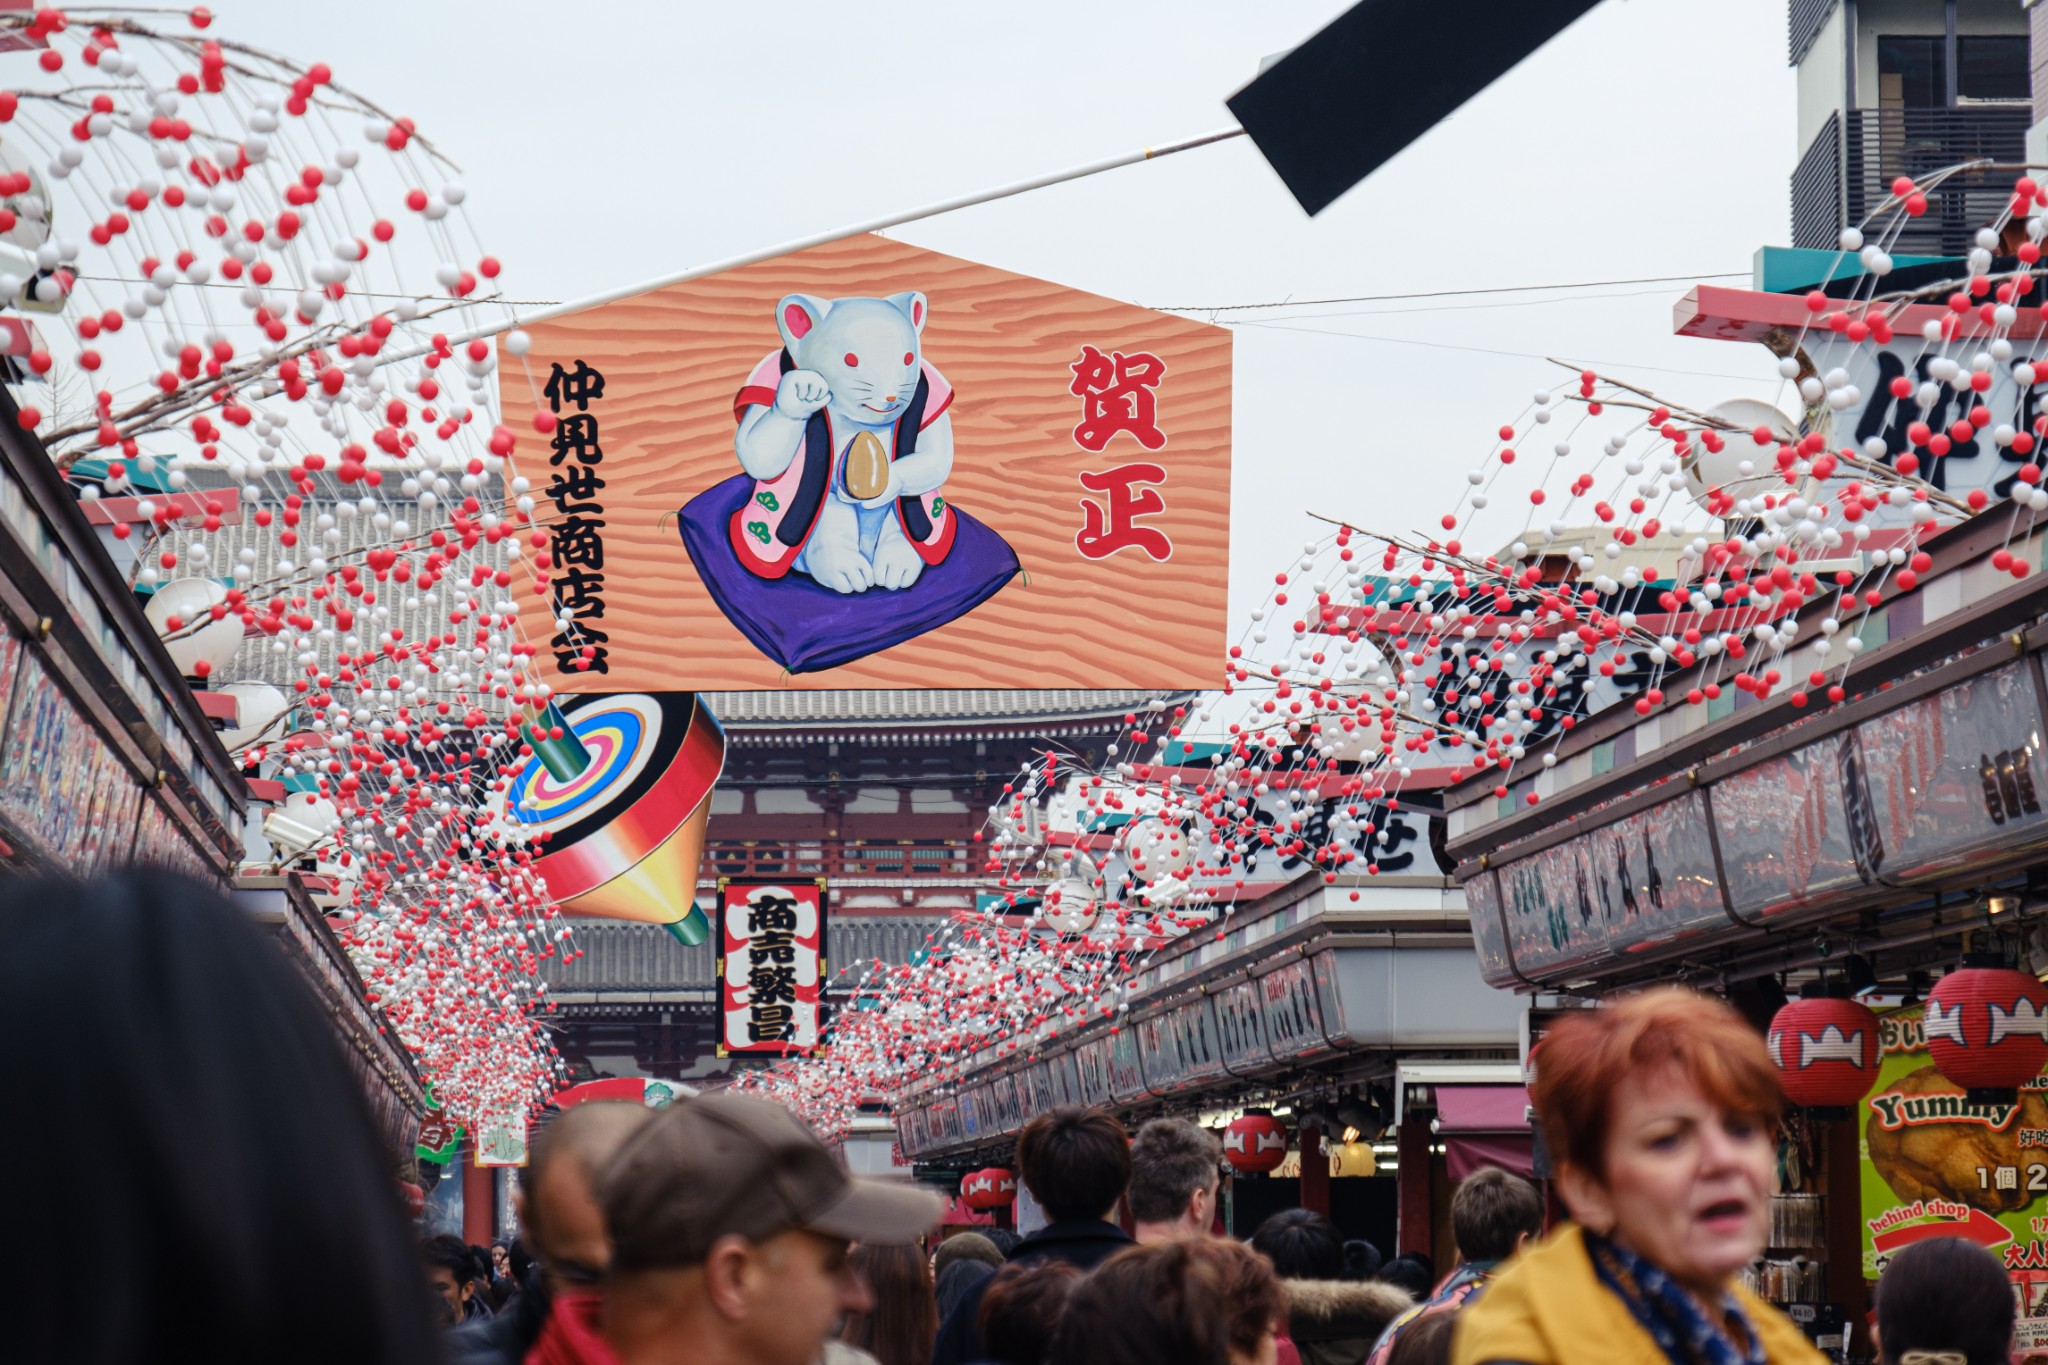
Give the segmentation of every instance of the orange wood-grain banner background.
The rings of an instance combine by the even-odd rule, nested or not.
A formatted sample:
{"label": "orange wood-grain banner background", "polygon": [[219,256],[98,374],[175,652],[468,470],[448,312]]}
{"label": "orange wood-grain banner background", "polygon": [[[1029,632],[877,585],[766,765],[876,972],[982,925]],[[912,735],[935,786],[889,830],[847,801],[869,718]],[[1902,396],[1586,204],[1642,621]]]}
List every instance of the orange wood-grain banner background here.
{"label": "orange wood-grain banner background", "polygon": [[[520,437],[511,470],[530,479],[540,526],[561,516],[548,499],[551,442],[524,421],[557,364],[572,372],[578,360],[603,376],[603,396],[588,406],[601,432],[603,610],[583,619],[606,634],[604,673],[568,668],[545,643],[558,635],[549,599],[521,580],[514,594],[544,677],[560,690],[592,692],[806,688],[1188,688],[1213,686],[1224,658],[1229,534],[1231,347],[1229,331],[870,235],[844,240],[529,325],[530,354],[499,357],[504,413]],[[680,538],[676,513],[699,494],[742,473],[735,451],[735,396],[764,357],[782,349],[775,312],[784,295],[880,298],[915,289],[929,300],[921,356],[950,383],[954,462],[943,497],[1014,549],[1021,573],[957,620],[839,666],[792,674],[740,632],[715,600]],[[1150,395],[1164,446],[1146,450],[1130,431],[1118,431],[1096,452],[1076,440],[1086,401],[1071,391],[1084,350],[1156,357],[1164,369]],[[1158,465],[1166,477],[1150,488],[1165,505],[1133,520],[1164,535],[1172,550],[1162,562],[1137,544],[1091,559],[1076,544],[1088,520],[1083,500],[1106,504],[1106,494],[1083,487],[1081,477],[1135,464]],[[846,610],[882,609],[893,590],[876,585],[853,597]]]}

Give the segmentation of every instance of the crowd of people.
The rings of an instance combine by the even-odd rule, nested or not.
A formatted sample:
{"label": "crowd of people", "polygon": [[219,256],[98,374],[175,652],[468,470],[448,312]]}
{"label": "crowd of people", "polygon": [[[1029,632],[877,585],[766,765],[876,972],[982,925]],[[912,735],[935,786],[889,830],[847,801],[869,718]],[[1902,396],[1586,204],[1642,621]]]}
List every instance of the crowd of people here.
{"label": "crowd of people", "polygon": [[[703,1096],[659,1114],[617,1106],[583,1106],[544,1132],[527,1177],[526,1219],[542,1267],[552,1262],[548,1192],[571,1163],[591,1205],[589,1257],[612,1248],[612,1266],[587,1266],[604,1289],[558,1301],[522,1356],[508,1330],[487,1321],[458,1329],[458,1345],[499,1338],[497,1353],[459,1359],[593,1365],[742,1360],[805,1365],[837,1359],[893,1365],[1548,1365],[1667,1361],[1674,1365],[1802,1365],[1823,1359],[1796,1325],[1743,1288],[1739,1274],[1764,1248],[1780,1102],[1775,1072],[1756,1035],[1725,1004],[1670,990],[1571,1017],[1544,1044],[1532,1096],[1558,1159],[1557,1191],[1572,1218],[1549,1232],[1544,1196],[1527,1179],[1486,1167],[1459,1182],[1450,1204],[1456,1263],[1442,1278],[1415,1252],[1384,1262],[1370,1243],[1344,1241],[1328,1217],[1300,1208],[1272,1214],[1243,1243],[1220,1234],[1221,1151],[1214,1135],[1183,1119],[1153,1119],[1131,1136],[1105,1112],[1067,1108],[1033,1118],[1016,1142],[1018,1176],[1046,1223],[1023,1238],[997,1227],[930,1241],[937,1203],[912,1189],[850,1180],[807,1132],[771,1103],[729,1094]],[[2012,1296],[1998,1261],[1966,1241],[1925,1241],[1897,1258],[1881,1286],[1877,1328],[1888,1365],[1984,1365],[2005,1360],[2012,1334]],[[775,1295],[749,1298],[747,1265],[778,1265]],[[795,1234],[819,1254],[771,1259],[765,1250]],[[721,1134],[751,1133],[753,1145],[719,1146]],[[759,1189],[774,1207],[764,1210],[739,1191]],[[589,1143],[601,1124],[614,1139]]]}
{"label": "crowd of people", "polygon": [[[1153,1119],[1131,1137],[1110,1114],[1068,1107],[1033,1117],[1017,1139],[1016,1166],[1045,1223],[1022,1238],[994,1227],[934,1241],[942,1200],[906,1183],[855,1179],[804,1125],[771,1101],[727,1091],[702,1094],[660,1111],[603,1102],[575,1107],[540,1129],[516,1196],[522,1238],[489,1248],[441,1237],[410,1245],[389,1168],[334,1036],[278,952],[238,910],[176,879],[128,876],[92,886],[15,879],[0,887],[0,1033],[61,1029],[68,1049],[23,1048],[12,1059],[16,1112],[63,1121],[67,1165],[90,1179],[19,1179],[0,1268],[12,1312],[9,1360],[106,1363],[161,1359],[411,1365],[976,1365],[1803,1365],[1823,1359],[1795,1324],[1745,1289],[1740,1273],[1764,1250],[1782,1095],[1761,1039],[1725,1003],[1680,990],[1653,991],[1563,1019],[1541,1045],[1532,1090],[1567,1219],[1553,1219],[1527,1180],[1485,1169],[1459,1183],[1449,1210],[1456,1257],[1444,1274],[1413,1253],[1387,1261],[1310,1211],[1274,1214],[1242,1242],[1218,1227],[1219,1151],[1213,1135],[1181,1119]],[[2013,1294],[2000,1262],[1972,1242],[1933,1238],[1897,1254],[1877,1287],[1874,1333],[1884,1365],[2003,1365],[2013,1345]],[[0,1160],[19,1173],[47,1167],[48,1122],[0,1124]]]}

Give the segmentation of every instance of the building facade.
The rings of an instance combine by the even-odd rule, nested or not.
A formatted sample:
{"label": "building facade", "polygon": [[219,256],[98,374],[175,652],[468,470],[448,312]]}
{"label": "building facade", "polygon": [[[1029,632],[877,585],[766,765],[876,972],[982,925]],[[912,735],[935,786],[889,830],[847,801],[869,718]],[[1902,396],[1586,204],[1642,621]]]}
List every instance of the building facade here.
{"label": "building facade", "polygon": [[[867,964],[909,962],[953,916],[972,914],[995,881],[984,874],[982,836],[990,810],[1022,767],[1050,749],[1086,767],[1097,764],[1149,695],[1123,692],[1023,689],[972,691],[803,691],[706,694],[727,733],[727,760],[713,803],[697,898],[713,917],[720,878],[823,877],[828,887],[828,1002],[843,1000]],[[732,1064],[718,1053],[716,944],[684,946],[659,926],[607,921],[577,921],[571,960],[547,964],[554,1029],[574,1079],[638,1073],[677,1081],[723,1074]]]}
{"label": "building facade", "polygon": [[1919,181],[1951,165],[1982,159],[2007,169],[1961,172],[1928,192],[1929,208],[1885,248],[1903,265],[1912,258],[1966,255],[1977,229],[1997,215],[2009,193],[2016,165],[2027,158],[2034,108],[2033,17],[2018,0],[1789,0],[1789,57],[1798,74],[1797,138],[1801,156],[1791,179],[1791,239],[1793,247],[1833,250],[1842,227],[1859,224],[1886,199],[1899,176]]}

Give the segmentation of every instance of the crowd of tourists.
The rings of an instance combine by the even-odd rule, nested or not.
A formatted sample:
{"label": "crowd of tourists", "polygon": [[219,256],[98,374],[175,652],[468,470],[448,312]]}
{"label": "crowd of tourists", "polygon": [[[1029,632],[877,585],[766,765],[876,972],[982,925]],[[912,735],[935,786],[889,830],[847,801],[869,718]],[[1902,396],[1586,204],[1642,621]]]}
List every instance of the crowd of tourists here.
{"label": "crowd of tourists", "polygon": [[[1289,1209],[1238,1241],[1218,1228],[1219,1151],[1212,1135],[1183,1120],[1155,1119],[1131,1136],[1107,1113],[1068,1107],[1034,1117],[1017,1138],[1016,1167],[1045,1224],[1019,1239],[997,1228],[935,1240],[942,1200],[911,1184],[853,1178],[811,1131],[773,1102],[730,1092],[705,1093],[658,1111],[622,1104],[582,1104],[540,1128],[517,1194],[521,1239],[496,1247],[411,1237],[370,1119],[331,1030],[273,943],[218,896],[173,879],[128,876],[89,886],[21,879],[0,883],[0,1036],[38,1032],[67,1042],[10,1055],[14,1123],[0,1125],[0,1161],[17,1173],[0,1271],[11,1311],[8,1360],[105,1364],[162,1359],[400,1365],[808,1365],[1295,1365],[1803,1365],[1823,1359],[1795,1324],[1744,1288],[1741,1273],[1765,1248],[1781,1094],[1761,1038],[1722,1002],[1678,990],[1654,991],[1565,1018],[1542,1044],[1532,1088],[1565,1218],[1520,1177],[1485,1169],[1460,1182],[1449,1209],[1456,1257],[1446,1268],[1342,1239],[1322,1215]],[[1937,1238],[1900,1252],[1878,1285],[1875,1327],[1883,1365],[2003,1365],[2013,1342],[2012,1290],[1998,1261],[1973,1243]]]}

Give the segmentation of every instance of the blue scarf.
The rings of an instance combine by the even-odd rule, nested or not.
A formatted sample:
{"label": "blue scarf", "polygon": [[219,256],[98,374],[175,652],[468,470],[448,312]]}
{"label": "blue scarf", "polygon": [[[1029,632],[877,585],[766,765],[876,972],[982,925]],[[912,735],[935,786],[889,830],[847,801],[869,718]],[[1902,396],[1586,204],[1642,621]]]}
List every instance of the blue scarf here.
{"label": "blue scarf", "polygon": [[1720,1308],[1729,1322],[1740,1328],[1748,1344],[1740,1346],[1708,1316],[1698,1299],[1653,1263],[1619,1244],[1587,1233],[1584,1239],[1600,1282],[1619,1297],[1673,1365],[1767,1365],[1760,1338],[1732,1293],[1724,1295]]}

